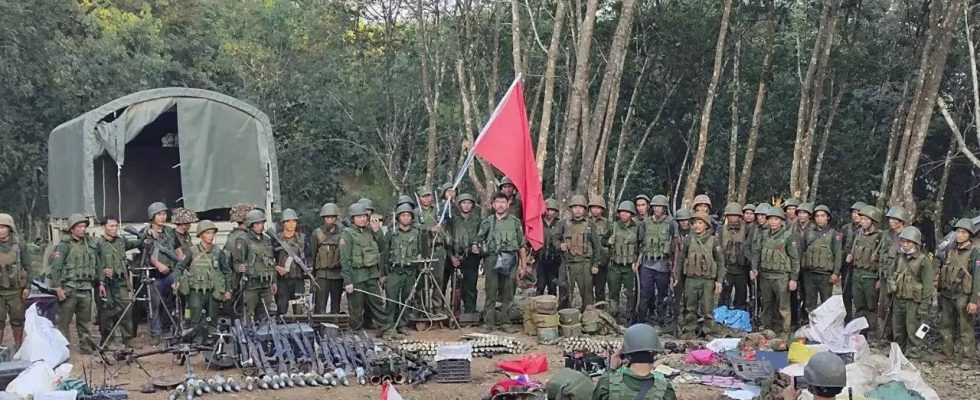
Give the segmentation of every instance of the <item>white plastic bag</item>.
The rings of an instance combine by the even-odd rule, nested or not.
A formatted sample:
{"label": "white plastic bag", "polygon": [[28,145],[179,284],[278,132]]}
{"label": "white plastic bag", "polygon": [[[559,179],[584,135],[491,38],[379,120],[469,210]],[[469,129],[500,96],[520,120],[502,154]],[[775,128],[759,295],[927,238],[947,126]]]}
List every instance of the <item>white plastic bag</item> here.
{"label": "white plastic bag", "polygon": [[53,325],[49,320],[39,315],[36,303],[25,312],[25,332],[24,341],[19,351],[14,355],[14,359],[23,360],[33,362],[42,360],[51,366],[56,366],[68,360],[69,356],[69,341]]}
{"label": "white plastic bag", "polygon": [[55,375],[50,365],[43,361],[38,361],[23,371],[12,381],[8,385],[5,391],[9,393],[14,393],[20,396],[26,396],[48,392],[55,390]]}
{"label": "white plastic bag", "polygon": [[889,357],[890,367],[878,380],[880,385],[892,381],[900,381],[904,383],[908,389],[918,392],[921,395],[927,400],[939,400],[940,398],[937,392],[928,385],[922,377],[920,372],[904,355],[899,345],[893,342],[891,345]]}

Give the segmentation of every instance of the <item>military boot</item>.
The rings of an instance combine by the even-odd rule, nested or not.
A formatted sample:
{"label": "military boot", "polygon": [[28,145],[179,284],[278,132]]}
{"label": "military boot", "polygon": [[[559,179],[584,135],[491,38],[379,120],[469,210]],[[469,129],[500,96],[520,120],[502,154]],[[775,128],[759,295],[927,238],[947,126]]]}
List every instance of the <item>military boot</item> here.
{"label": "military boot", "polygon": [[616,300],[609,300],[608,303],[608,309],[611,315],[615,317],[618,317],[620,313],[619,304],[620,303]]}

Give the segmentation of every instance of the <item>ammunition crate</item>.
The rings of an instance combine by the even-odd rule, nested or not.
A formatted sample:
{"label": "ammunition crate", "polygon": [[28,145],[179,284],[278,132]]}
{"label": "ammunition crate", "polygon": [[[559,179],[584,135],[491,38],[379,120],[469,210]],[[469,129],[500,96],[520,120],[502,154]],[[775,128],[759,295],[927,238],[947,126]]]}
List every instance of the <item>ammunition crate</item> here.
{"label": "ammunition crate", "polygon": [[440,383],[464,383],[470,381],[471,364],[469,360],[461,359],[449,359],[437,361],[437,372],[436,381]]}

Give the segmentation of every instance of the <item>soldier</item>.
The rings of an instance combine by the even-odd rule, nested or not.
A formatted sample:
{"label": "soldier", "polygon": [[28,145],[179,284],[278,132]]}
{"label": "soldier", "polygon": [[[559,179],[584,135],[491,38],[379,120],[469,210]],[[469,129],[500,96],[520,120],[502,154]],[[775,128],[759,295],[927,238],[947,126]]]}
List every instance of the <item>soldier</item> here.
{"label": "soldier", "polygon": [[[837,354],[827,351],[814,354],[806,364],[802,378],[807,384],[806,388],[813,396],[814,400],[835,400],[847,385],[846,367],[844,362]],[[791,384],[786,386],[782,393],[782,399],[787,400],[795,400],[799,398],[801,390]]]}
{"label": "soldier", "polygon": [[803,273],[802,281],[805,295],[804,302],[806,310],[813,310],[829,298],[832,294],[834,285],[840,284],[840,272],[843,255],[842,248],[843,236],[829,225],[830,217],[830,209],[824,205],[820,205],[815,208],[815,226],[803,233],[803,238],[801,242],[802,255],[801,266]]}
{"label": "soldier", "polygon": [[375,209],[373,205],[373,201],[371,199],[362,197],[362,198],[358,199],[357,202],[358,204],[362,204],[365,208],[370,214],[370,215],[374,215]]}
{"label": "soldier", "polygon": [[710,219],[709,227],[712,234],[714,234],[721,225],[721,224],[715,216],[711,215],[712,204],[710,198],[706,194],[696,195],[693,201],[693,212],[702,212],[709,215]]}
{"label": "soldier", "polygon": [[761,316],[762,325],[775,331],[780,335],[789,333],[791,320],[789,298],[790,292],[795,291],[797,287],[800,266],[797,245],[788,229],[784,225],[786,215],[782,209],[774,208],[768,211],[768,220],[769,230],[764,233],[759,252],[759,260],[756,264],[757,268],[750,272],[750,278],[754,280],[761,276],[759,287],[759,301],[766,306]]}
{"label": "soldier", "polygon": [[340,255],[338,249],[339,241],[342,229],[337,223],[339,212],[337,205],[333,203],[326,203],[321,207],[320,214],[324,223],[313,232],[313,255],[316,280],[319,287],[316,291],[315,297],[314,313],[321,314],[327,311],[327,302],[329,298],[329,313],[341,314],[340,304],[343,288],[343,279],[341,275]]}
{"label": "soldier", "polygon": [[[483,323],[482,327],[484,331],[491,332],[497,329],[498,323],[501,330],[507,333],[513,333],[518,331],[511,326],[509,314],[516,288],[516,281],[526,273],[527,259],[526,242],[521,221],[515,216],[508,214],[509,198],[501,191],[494,195],[492,206],[494,214],[484,219],[480,226],[477,243],[473,245],[472,253],[483,255],[483,265],[485,273],[485,301]],[[501,304],[500,315],[504,318],[499,318],[496,306],[498,299]]]}
{"label": "soldier", "polygon": [[930,308],[934,287],[934,272],[931,256],[919,250],[921,243],[921,233],[918,228],[911,226],[904,229],[899,236],[901,249],[891,273],[891,277],[888,281],[888,291],[894,298],[891,323],[894,336],[894,342],[898,343],[910,358],[917,358],[921,350],[922,340],[915,335],[921,323],[925,320]]}
{"label": "soldier", "polygon": [[546,210],[542,218],[544,229],[544,244],[538,252],[536,256],[537,284],[537,295],[549,294],[550,295],[557,295],[557,281],[559,277],[559,269],[561,262],[561,251],[558,245],[561,241],[560,237],[555,236],[559,220],[558,215],[560,206],[557,200],[548,198],[545,202]]}
{"label": "soldier", "polygon": [[[444,282],[444,277],[447,273],[445,266],[447,255],[447,247],[449,238],[446,234],[444,226],[439,220],[440,216],[435,207],[431,190],[426,187],[420,187],[417,191],[419,198],[419,208],[415,210],[417,223],[423,235],[422,252],[422,257],[435,259],[431,264],[433,276],[437,282]],[[433,288],[434,307],[439,308],[444,308],[443,297],[434,293],[445,293],[445,287]]]}
{"label": "soldier", "polygon": [[[107,348],[112,351],[119,351],[124,347],[132,347],[131,342],[135,336],[131,316],[131,309],[122,315],[130,296],[132,282],[129,277],[126,252],[139,247],[139,243],[119,236],[120,222],[117,216],[104,216],[103,221],[103,234],[95,239],[99,257],[98,261],[106,289],[106,296],[96,296],[96,304],[101,310],[99,314],[100,319],[99,330],[102,344],[108,343]],[[118,322],[119,329],[110,336],[111,331]]]}
{"label": "soldier", "polygon": [[[607,271],[610,253],[609,249],[603,241],[599,249],[600,254],[597,266],[598,272],[593,277],[593,291],[595,301],[605,301],[608,270]],[[590,221],[594,224],[596,234],[601,238],[605,237],[610,232],[612,224],[605,216],[607,212],[605,202],[600,196],[593,196],[589,202]]]}
{"label": "soldier", "polygon": [[[899,236],[909,221],[908,214],[904,208],[899,206],[895,206],[890,208],[886,216],[888,228],[882,235],[881,241],[877,250],[880,260],[879,265],[882,270],[882,274],[883,278],[882,285],[889,285],[888,279],[892,276],[891,270],[894,266],[901,251]],[[883,290],[879,292],[877,312],[877,317],[884,328],[882,332],[886,338],[892,338],[891,324],[887,320],[890,306],[893,302],[890,292]]]}
{"label": "soldier", "polygon": [[782,208],[787,218],[786,221],[786,225],[789,226],[796,223],[797,216],[796,211],[800,205],[800,201],[792,197],[783,202]]}
{"label": "soldier", "polygon": [[211,220],[203,220],[197,224],[196,236],[200,239],[199,243],[193,246],[187,257],[177,264],[174,272],[175,280],[173,287],[174,291],[186,296],[190,317],[190,325],[193,331],[192,340],[196,343],[201,344],[205,343],[210,333],[215,332],[215,321],[218,315],[218,302],[231,300],[231,294],[226,287],[226,274],[231,272],[224,267],[225,261],[220,251],[215,251],[214,240],[218,229]]}
{"label": "soldier", "polygon": [[94,351],[98,348],[89,336],[89,325],[91,318],[92,293],[93,283],[98,287],[98,296],[104,296],[106,290],[103,284],[103,276],[98,265],[98,250],[96,244],[86,234],[89,223],[87,218],[80,214],[72,214],[68,219],[68,234],[56,247],[52,255],[52,277],[51,286],[56,292],[59,302],[58,328],[65,337],[69,338],[69,325],[74,316],[79,347],[82,352]]}
{"label": "soldier", "polygon": [[756,206],[750,203],[746,203],[742,208],[742,214],[743,222],[747,227],[753,228],[755,224],[752,224],[756,221],[755,212]]}
{"label": "soldier", "polygon": [[266,216],[261,210],[253,209],[246,216],[244,222],[248,229],[244,247],[245,271],[245,285],[244,289],[245,307],[243,314],[247,322],[258,320],[267,311],[271,314],[278,311],[274,298],[278,292],[275,256],[272,240],[264,235]]}
{"label": "soldier", "polygon": [[[684,275],[678,267],[679,263],[678,257],[683,240],[691,234],[691,211],[685,208],[681,208],[674,213],[674,219],[671,248],[672,259],[670,264],[671,268],[669,275],[671,280],[668,284],[670,287],[674,287],[682,289],[685,287],[685,280]],[[684,301],[684,290],[674,290],[675,308],[674,313],[675,321],[679,325],[683,313]]]}
{"label": "soldier", "polygon": [[693,214],[692,234],[684,239],[678,257],[680,273],[685,276],[685,321],[683,331],[688,335],[695,332],[697,319],[704,319],[703,333],[708,336],[714,331],[713,316],[713,311],[715,304],[715,296],[721,293],[722,285],[726,275],[725,258],[716,237],[710,233],[711,216],[704,212],[697,212]]}
{"label": "soldier", "polygon": [[[380,222],[371,219],[368,211],[362,204],[356,203],[349,207],[349,214],[352,221],[351,226],[346,228],[341,235],[339,246],[341,265],[341,272],[344,282],[344,288],[347,294],[350,317],[350,326],[352,330],[360,330],[366,325],[365,316],[366,311],[375,319],[374,324],[382,328],[378,333],[382,336],[394,337],[395,333],[388,333],[390,315],[385,309],[380,296],[380,285],[384,285],[386,278],[384,274],[382,259],[383,249]],[[365,311],[365,303],[369,309]]]}
{"label": "soldier", "polygon": [[[791,293],[790,297],[791,315],[792,325],[795,327],[805,324],[808,319],[808,314],[809,308],[803,310],[803,304],[807,294],[807,288],[811,285],[806,282],[807,274],[801,274],[798,290]],[[795,222],[789,226],[795,242],[801,244],[808,231],[814,228],[811,221],[811,217],[813,213],[813,204],[806,202],[799,205],[795,212],[797,217]],[[800,250],[802,256],[802,247]]]}
{"label": "soldier", "polygon": [[853,264],[852,298],[854,304],[854,317],[866,317],[872,332],[876,329],[877,323],[876,312],[878,305],[878,292],[881,288],[881,272],[879,268],[879,255],[876,251],[880,244],[882,235],[875,225],[881,220],[881,212],[875,206],[865,206],[859,213],[861,218],[860,228],[855,234],[851,249],[845,260]]}
{"label": "soldier", "polygon": [[479,276],[480,256],[471,252],[472,246],[476,242],[481,220],[476,204],[476,199],[468,193],[462,193],[456,199],[459,215],[452,219],[453,255],[449,260],[455,268],[459,269],[462,275],[461,299],[463,313],[473,313],[477,311],[476,305],[478,294],[477,284]]}
{"label": "soldier", "polygon": [[[743,250],[746,258],[746,261],[749,265],[754,259],[753,254],[755,254],[755,237],[759,226],[756,222],[757,220],[755,212],[756,206],[750,203],[746,203],[742,208],[742,225],[744,225],[746,229],[746,243]],[[748,279],[745,285],[749,285]],[[746,272],[746,277],[748,276],[748,272]]]}
{"label": "soldier", "polygon": [[[421,258],[422,251],[421,242],[421,234],[418,228],[413,225],[414,212],[410,205],[402,205],[397,208],[395,212],[397,227],[387,234],[385,247],[387,264],[385,284],[386,295],[400,303],[408,303],[409,293],[419,273],[415,262]],[[388,327],[385,340],[391,340],[394,334],[405,334],[404,329],[407,324],[408,318],[401,306],[394,304],[392,311],[392,323]],[[400,320],[394,320],[400,316]]]}
{"label": "soldier", "polygon": [[610,370],[601,376],[597,383],[592,396],[592,400],[676,400],[676,395],[670,381],[661,373],[654,370],[654,362],[656,354],[663,351],[663,347],[654,328],[645,324],[635,324],[626,329],[621,347],[615,356],[611,358]]}
{"label": "soldier", "polygon": [[184,251],[176,230],[166,225],[167,217],[167,206],[160,202],[154,202],[148,208],[148,215],[151,220],[150,225],[143,231],[142,235],[148,236],[160,244],[163,248],[171,250],[176,259],[162,252],[154,250],[150,254],[149,264],[156,269],[151,270],[151,279],[153,279],[154,293],[150,296],[151,300],[150,307],[154,308],[155,317],[149,320],[149,329],[152,343],[159,344],[162,335],[168,334],[173,328],[173,315],[176,311],[175,297],[171,288],[174,282],[171,271],[184,256]]}
{"label": "soldier", "polygon": [[506,196],[507,196],[509,205],[508,208],[508,213],[523,221],[523,211],[520,193],[519,194],[516,187],[512,182],[510,178],[505,176],[501,180],[498,186],[498,190]]}
{"label": "soldier", "polygon": [[561,308],[568,308],[572,306],[572,295],[577,285],[582,303],[581,308],[594,304],[593,289],[593,277],[598,271],[601,244],[594,225],[586,217],[586,198],[582,195],[574,195],[568,204],[572,215],[558,224],[556,236],[561,241],[559,247],[563,253],[563,260],[561,268],[562,281],[565,286],[561,294]]}
{"label": "soldier", "polygon": [[650,208],[649,210],[651,199],[644,194],[641,194],[636,196],[633,200],[637,210],[637,218],[640,222],[647,218],[650,214]]}
{"label": "soldier", "polygon": [[672,265],[670,257],[674,252],[672,221],[667,214],[668,201],[665,195],[655,195],[651,201],[652,207],[652,215],[638,222],[638,230],[639,256],[634,264],[634,270],[639,279],[639,305],[633,322],[640,322],[651,320],[658,325],[668,323],[665,319],[664,300],[669,294],[669,286],[671,282],[671,271]]}
{"label": "soldier", "polygon": [[222,302],[222,315],[232,319],[239,319],[243,316],[236,309],[236,304],[240,306],[244,300],[244,288],[242,284],[246,271],[245,246],[247,242],[248,228],[244,223],[245,218],[253,206],[243,203],[237,203],[230,208],[229,219],[235,225],[227,236],[223,250],[224,255],[228,261],[228,266],[232,271],[227,277],[226,286],[232,293],[232,300]]}
{"label": "soldier", "polygon": [[630,310],[634,310],[635,302],[635,276],[638,267],[639,241],[639,228],[637,223],[634,219],[636,211],[632,201],[624,201],[617,207],[618,221],[614,223],[604,240],[610,248],[609,279],[609,302],[613,316],[618,316],[620,309],[620,297],[621,289],[625,289],[626,303]]}
{"label": "soldier", "polygon": [[754,213],[749,223],[744,223],[742,209],[738,203],[730,202],[724,209],[726,222],[721,232],[720,243],[724,258],[724,265],[726,270],[725,281],[721,293],[719,303],[741,310],[748,310],[748,292],[751,251],[752,232],[750,227],[754,225]]}
{"label": "soldier", "polygon": [[[282,212],[281,219],[282,229],[275,233],[279,240],[274,243],[274,252],[276,260],[277,286],[276,302],[278,312],[283,315],[287,314],[289,303],[297,294],[302,294],[305,289],[305,272],[300,264],[290,256],[289,252],[302,259],[303,264],[309,265],[309,254],[306,235],[298,231],[298,217],[296,211],[287,208]],[[283,249],[282,245],[288,246],[290,250]]]}
{"label": "soldier", "polygon": [[198,222],[198,218],[196,213],[188,209],[179,207],[172,210],[171,222],[175,225],[174,229],[177,235],[177,238],[179,242],[179,247],[185,255],[190,251],[193,246],[191,238],[190,227],[192,223]]}
{"label": "soldier", "polygon": [[[839,229],[843,237],[842,246],[842,250],[844,255],[850,254],[852,249],[854,239],[857,232],[860,228],[860,219],[859,211],[867,205],[860,201],[853,204],[850,209],[850,219],[844,219],[843,224]],[[846,312],[845,320],[848,322],[852,319],[853,313],[852,288],[853,276],[853,264],[846,259],[842,266],[841,271],[843,299]]]}
{"label": "soldier", "polygon": [[417,205],[416,205],[415,201],[410,197],[412,196],[404,195],[400,195],[396,204],[396,208],[402,205],[406,204],[410,206],[414,209],[415,209]]}
{"label": "soldier", "polygon": [[24,312],[23,301],[29,294],[28,282],[32,280],[30,268],[32,259],[23,238],[17,236],[15,223],[10,215],[3,213],[0,217],[0,339],[2,339],[5,328],[5,322],[8,318],[12,328],[15,347],[19,348],[23,341],[25,316]]}
{"label": "soldier", "polygon": [[956,246],[949,251],[939,272],[938,283],[941,333],[943,341],[942,354],[948,359],[954,358],[954,332],[957,324],[961,353],[957,355],[961,361],[959,368],[970,371],[976,358],[976,352],[973,320],[976,313],[980,295],[980,277],[975,276],[976,268],[980,268],[980,250],[974,244],[972,240],[975,234],[974,225],[970,219],[961,219],[954,225]]}

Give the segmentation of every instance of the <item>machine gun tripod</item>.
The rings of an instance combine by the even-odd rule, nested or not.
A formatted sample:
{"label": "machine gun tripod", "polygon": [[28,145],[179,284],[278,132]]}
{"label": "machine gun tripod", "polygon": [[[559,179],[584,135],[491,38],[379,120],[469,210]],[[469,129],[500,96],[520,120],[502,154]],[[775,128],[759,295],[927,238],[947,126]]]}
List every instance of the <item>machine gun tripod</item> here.
{"label": "machine gun tripod", "polygon": [[437,325],[441,326],[447,320],[453,321],[450,327],[461,328],[460,324],[453,313],[434,312],[435,307],[431,293],[436,292],[441,298],[441,304],[448,305],[452,304],[445,294],[433,273],[432,263],[439,260],[432,258],[415,260],[413,263],[420,265],[419,272],[407,297],[407,301],[414,304],[420,311],[411,312],[406,318],[405,312],[408,307],[401,307],[393,326],[398,326],[403,317],[416,325],[417,330],[426,331]]}

